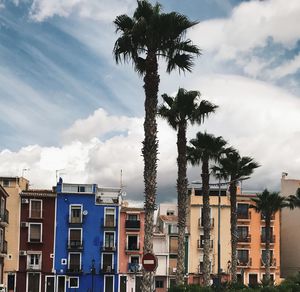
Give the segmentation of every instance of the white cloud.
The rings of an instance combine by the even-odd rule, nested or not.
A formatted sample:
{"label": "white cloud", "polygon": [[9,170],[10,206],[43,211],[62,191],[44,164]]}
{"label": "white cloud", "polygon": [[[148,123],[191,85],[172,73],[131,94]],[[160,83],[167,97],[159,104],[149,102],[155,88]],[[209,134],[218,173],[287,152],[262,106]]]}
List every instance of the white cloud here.
{"label": "white cloud", "polygon": [[300,12],[300,1],[296,0],[271,0],[267,1],[252,1],[244,2],[234,8],[229,18],[215,19],[202,22],[191,33],[192,39],[194,39],[204,51],[215,51],[219,59],[224,60],[233,59],[238,56],[240,52],[248,52],[257,47],[264,47],[267,43],[269,37],[273,38],[274,42],[279,43],[287,47],[293,47],[300,38],[300,26],[298,25]]}
{"label": "white cloud", "polygon": [[[236,76],[210,75],[205,78],[193,77],[186,88],[191,89],[200,87],[204,98],[207,98],[220,106],[216,114],[212,115],[203,126],[190,129],[188,139],[192,138],[197,131],[205,129],[209,132],[222,136],[226,139],[244,155],[251,155],[262,165],[247,184],[251,189],[260,189],[264,187],[275,188],[279,187],[280,176],[282,171],[287,171],[291,177],[300,177],[300,156],[299,152],[300,142],[300,99],[277,87],[271,86],[266,83]],[[25,147],[15,152],[7,150],[0,152],[0,175],[20,175],[23,168],[31,168],[27,175],[34,187],[51,187],[55,182],[55,170],[63,169],[65,181],[97,183],[101,185],[119,185],[120,179],[120,170],[123,169],[123,177],[129,199],[138,200],[143,200],[143,160],[141,154],[141,144],[143,137],[143,118],[119,117],[110,115],[102,109],[98,109],[89,117],[77,121],[63,133],[65,141],[61,147],[43,147],[36,145]],[[176,166],[176,133],[163,121],[159,120],[159,144],[158,183],[161,201],[174,199],[177,173]],[[200,168],[189,168],[189,180],[199,179]],[[104,139],[100,137],[107,135],[111,137]]]}
{"label": "white cloud", "polygon": [[80,17],[94,19],[104,21],[110,21],[114,19],[116,15],[120,14],[125,13],[131,9],[132,5],[135,5],[135,1],[131,0],[105,0],[101,1],[97,0],[33,0],[33,2],[30,11],[30,16],[33,20],[38,21],[42,21],[53,16],[58,15],[56,16],[66,17],[74,13],[80,16]]}

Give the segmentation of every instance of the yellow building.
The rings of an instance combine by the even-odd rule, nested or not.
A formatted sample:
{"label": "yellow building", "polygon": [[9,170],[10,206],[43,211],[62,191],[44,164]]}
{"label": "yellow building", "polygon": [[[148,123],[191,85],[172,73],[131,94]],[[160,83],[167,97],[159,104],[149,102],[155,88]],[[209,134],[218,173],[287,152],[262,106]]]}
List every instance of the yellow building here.
{"label": "yellow building", "polygon": [[20,224],[20,197],[19,195],[22,190],[28,190],[29,181],[21,177],[0,177],[0,183],[9,195],[7,199],[6,207],[9,213],[9,224],[5,231],[5,236],[7,243],[7,256],[4,263],[4,277],[3,282],[8,288],[8,292],[15,291],[16,283],[16,273],[18,269],[19,263],[19,246]]}
{"label": "yellow building", "polygon": [[[238,235],[237,233],[238,241],[238,248],[237,252],[238,260],[238,279],[248,285],[254,285],[260,283],[265,274],[265,269],[264,265],[265,259],[265,222],[260,213],[258,213],[253,209],[249,208],[250,204],[254,204],[250,199],[256,197],[256,194],[246,194],[244,193],[237,196]],[[277,212],[272,219],[271,224],[272,229],[271,234],[271,241],[270,245],[271,255],[271,278],[276,284],[280,283],[280,212]]]}
{"label": "yellow building", "polygon": [[[189,246],[189,283],[198,284],[202,283],[203,246],[203,227],[201,218],[203,203],[201,189],[194,188],[190,190],[188,210],[188,230],[190,235]],[[228,274],[228,264],[230,263],[231,255],[231,251],[230,220],[230,200],[226,193],[226,189],[222,189],[220,199],[221,199],[220,218],[221,225],[220,232],[221,262],[221,270],[224,275]],[[212,277],[218,275],[218,192],[219,194],[218,188],[211,188],[210,191],[211,219],[211,234],[210,232],[211,248],[210,256],[211,262],[211,271]]]}

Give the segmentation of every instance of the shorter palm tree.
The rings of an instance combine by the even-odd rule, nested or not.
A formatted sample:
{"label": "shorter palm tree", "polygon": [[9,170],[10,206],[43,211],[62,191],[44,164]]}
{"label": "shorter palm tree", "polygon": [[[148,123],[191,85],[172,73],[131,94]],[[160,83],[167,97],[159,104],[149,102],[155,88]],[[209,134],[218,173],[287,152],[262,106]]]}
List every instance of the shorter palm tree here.
{"label": "shorter palm tree", "polygon": [[296,194],[294,195],[290,195],[287,200],[289,203],[289,208],[293,210],[293,209],[298,208],[300,208],[300,188],[298,188]]}
{"label": "shorter palm tree", "polygon": [[172,97],[165,94],[163,96],[164,104],[159,107],[158,114],[168,122],[173,129],[177,131],[177,139],[178,159],[177,157],[178,171],[177,187],[178,197],[178,252],[176,278],[176,285],[180,285],[184,284],[184,276],[185,268],[184,270],[185,247],[185,232],[187,212],[187,183],[188,185],[187,176],[187,157],[186,134],[188,123],[195,124],[193,123],[201,124],[206,117],[218,107],[205,100],[200,100],[200,93],[197,91],[188,91],[180,87],[176,96]]}
{"label": "shorter palm tree", "polygon": [[272,283],[271,282],[270,274],[271,258],[270,253],[271,231],[271,218],[279,211],[283,208],[289,206],[289,204],[285,197],[281,196],[278,192],[269,192],[266,188],[262,193],[258,194],[257,193],[257,197],[251,199],[254,204],[250,204],[250,208],[252,208],[257,212],[261,213],[262,217],[265,221],[265,232],[263,240],[265,240],[266,248],[265,253],[265,257],[263,260],[265,267],[265,277],[264,281],[268,284]]}

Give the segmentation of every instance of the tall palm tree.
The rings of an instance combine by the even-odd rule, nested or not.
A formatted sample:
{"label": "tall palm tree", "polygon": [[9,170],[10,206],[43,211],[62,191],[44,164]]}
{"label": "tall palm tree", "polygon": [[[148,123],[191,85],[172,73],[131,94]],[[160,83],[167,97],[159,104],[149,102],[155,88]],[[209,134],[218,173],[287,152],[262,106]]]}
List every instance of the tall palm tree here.
{"label": "tall palm tree", "polygon": [[[166,13],[162,13],[160,4],[153,5],[145,0],[138,0],[136,9],[132,17],[125,15],[121,15],[117,16],[114,22],[117,31],[122,35],[116,40],[113,52],[117,63],[132,61],[135,70],[143,77],[145,94],[145,103],[144,138],[142,151],[144,160],[145,208],[145,226],[144,253],[153,252],[153,223],[156,197],[157,179],[157,155],[158,149],[156,116],[157,110],[159,82],[158,65],[158,58],[164,59],[167,63],[167,72],[169,73],[176,68],[180,71],[191,71],[193,64],[193,58],[200,55],[200,51],[198,47],[192,44],[191,40],[185,38],[187,30],[197,24],[197,22],[190,21],[187,17],[176,12]],[[151,284],[150,273],[143,272],[143,291],[150,291]]]}
{"label": "tall palm tree", "polygon": [[255,209],[255,211],[261,213],[261,214],[265,221],[265,238],[264,238],[266,246],[266,250],[264,262],[265,266],[265,282],[270,284],[270,273],[271,259],[270,252],[271,230],[271,218],[279,211],[283,208],[289,206],[288,202],[285,197],[281,196],[278,192],[269,192],[266,188],[262,193],[258,194],[257,193],[257,197],[250,199],[255,203],[249,206]]}
{"label": "tall palm tree", "polygon": [[296,208],[300,208],[300,188],[298,188],[296,194],[294,195],[290,195],[287,200],[289,203],[289,208],[292,209]]}
{"label": "tall palm tree", "polygon": [[250,157],[241,157],[237,150],[232,148],[228,148],[225,156],[220,159],[219,164],[213,167],[213,172],[216,173],[218,172],[221,177],[226,180],[230,180],[229,189],[230,196],[231,214],[231,270],[232,282],[237,282],[237,188],[238,182],[246,178],[253,173],[255,168],[259,167],[259,164]]}
{"label": "tall palm tree", "polygon": [[188,123],[195,124],[193,123],[201,124],[205,118],[218,107],[205,100],[199,101],[200,97],[200,92],[196,91],[188,91],[180,87],[176,96],[172,97],[166,94],[162,95],[164,102],[159,108],[158,111],[159,115],[167,121],[172,128],[177,131],[177,147],[178,155],[177,159],[178,171],[177,185],[178,201],[178,252],[176,278],[176,285],[180,285],[184,284],[184,276],[185,268],[184,270],[185,248],[184,244],[185,240],[185,233],[187,210],[187,187],[188,183],[187,176],[187,154],[186,135]]}
{"label": "tall palm tree", "polygon": [[202,164],[202,188],[203,202],[202,219],[204,232],[203,259],[203,277],[205,286],[210,286],[210,259],[209,255],[210,241],[210,209],[209,186],[209,162],[212,161],[218,162],[220,158],[225,149],[224,148],[227,143],[222,137],[216,137],[210,134],[198,132],[195,139],[191,139],[190,142],[191,146],[187,148],[187,153],[188,161],[193,165],[197,165]]}

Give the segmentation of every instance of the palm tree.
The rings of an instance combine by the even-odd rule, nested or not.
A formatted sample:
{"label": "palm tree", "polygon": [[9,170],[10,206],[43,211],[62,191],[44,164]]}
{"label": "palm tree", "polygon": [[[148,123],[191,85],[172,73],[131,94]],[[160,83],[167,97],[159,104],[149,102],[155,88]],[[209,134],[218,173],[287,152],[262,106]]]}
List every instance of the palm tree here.
{"label": "palm tree", "polygon": [[251,199],[254,204],[249,207],[254,208],[256,212],[260,212],[265,221],[265,238],[264,238],[266,246],[265,257],[263,260],[265,265],[265,282],[270,285],[270,271],[271,259],[270,252],[271,230],[271,218],[279,211],[283,208],[289,205],[285,197],[281,196],[278,192],[269,192],[266,188],[261,194],[257,194],[257,197]]}
{"label": "palm tree", "polygon": [[[157,110],[159,82],[158,67],[158,58],[166,60],[168,73],[177,68],[180,71],[191,71],[193,64],[193,58],[200,55],[200,51],[198,47],[192,44],[191,40],[185,38],[187,30],[197,24],[197,22],[190,21],[187,17],[176,12],[166,13],[162,13],[160,4],[153,5],[145,0],[138,0],[136,9],[132,17],[125,15],[121,15],[117,16],[114,22],[116,26],[116,32],[120,32],[121,36],[116,40],[113,52],[117,63],[132,61],[135,70],[143,77],[145,94],[145,103],[144,138],[142,151],[144,160],[145,208],[145,224],[144,253],[153,252],[153,223],[156,197],[157,179],[157,155],[158,149],[156,116]],[[150,273],[143,273],[143,291],[150,291],[151,282]]]}
{"label": "palm tree", "polygon": [[218,162],[222,154],[225,149],[224,148],[227,143],[222,137],[216,137],[210,134],[198,132],[195,139],[191,139],[189,143],[193,146],[187,148],[187,153],[188,161],[193,165],[197,165],[202,164],[202,190],[203,200],[202,219],[204,232],[203,259],[203,277],[205,286],[210,286],[210,262],[209,253],[210,243],[210,210],[209,187],[209,161],[213,161]]}
{"label": "palm tree", "polygon": [[296,194],[294,195],[290,195],[287,200],[289,203],[289,208],[293,210],[295,208],[300,208],[300,188],[298,188]]}
{"label": "palm tree", "polygon": [[254,161],[252,157],[241,157],[237,150],[231,148],[227,148],[226,155],[219,160],[219,164],[213,167],[213,171],[216,175],[217,171],[221,177],[226,180],[230,180],[229,186],[231,213],[231,270],[232,282],[237,283],[237,209],[237,186],[238,182],[246,178],[253,173],[255,168],[259,167],[259,164]]}
{"label": "palm tree", "polygon": [[180,285],[184,284],[184,271],[185,248],[184,244],[187,210],[187,187],[188,183],[187,176],[187,157],[186,134],[188,123],[195,124],[193,123],[201,124],[205,118],[218,107],[205,100],[199,102],[200,92],[196,91],[188,91],[180,87],[175,97],[171,97],[166,94],[162,95],[164,102],[164,104],[160,106],[158,112],[161,117],[167,120],[167,121],[172,128],[177,131],[177,147],[178,155],[177,159],[178,171],[177,187],[178,199],[178,252],[176,278],[176,285]]}

